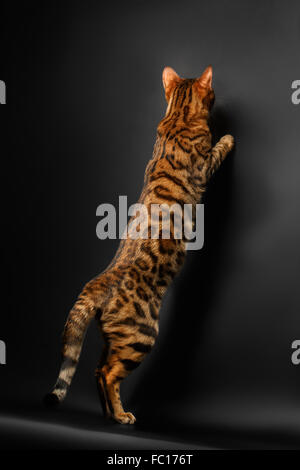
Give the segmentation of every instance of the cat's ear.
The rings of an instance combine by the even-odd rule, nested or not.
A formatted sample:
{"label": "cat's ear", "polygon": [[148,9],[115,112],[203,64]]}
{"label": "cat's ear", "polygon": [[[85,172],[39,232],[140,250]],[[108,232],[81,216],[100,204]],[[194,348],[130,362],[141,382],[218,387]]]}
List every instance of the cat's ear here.
{"label": "cat's ear", "polygon": [[175,71],[175,70],[170,67],[165,67],[163,71],[162,78],[165,91],[165,93],[167,101],[169,101],[169,99],[173,90],[178,83],[182,80],[179,76]]}
{"label": "cat's ear", "polygon": [[212,89],[212,81],[213,71],[212,66],[208,66],[203,73],[197,80],[199,86],[209,89]]}

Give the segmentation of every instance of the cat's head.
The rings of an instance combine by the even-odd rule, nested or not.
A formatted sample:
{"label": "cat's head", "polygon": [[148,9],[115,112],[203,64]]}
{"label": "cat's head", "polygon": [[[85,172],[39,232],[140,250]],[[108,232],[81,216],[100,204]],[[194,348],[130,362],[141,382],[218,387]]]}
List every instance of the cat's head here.
{"label": "cat's head", "polygon": [[195,118],[207,118],[210,110],[214,102],[215,95],[212,86],[212,67],[209,65],[200,77],[195,79],[183,79],[170,67],[166,67],[163,71],[163,83],[165,91],[165,94],[168,105],[166,115],[170,115],[174,113],[178,114],[179,111],[187,112],[189,109],[189,115]]}

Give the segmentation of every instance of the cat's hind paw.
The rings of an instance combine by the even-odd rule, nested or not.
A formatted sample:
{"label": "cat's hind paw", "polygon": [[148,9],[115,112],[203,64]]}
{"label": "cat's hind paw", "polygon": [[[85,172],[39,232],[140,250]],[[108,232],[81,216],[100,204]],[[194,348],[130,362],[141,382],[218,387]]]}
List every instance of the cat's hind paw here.
{"label": "cat's hind paw", "polygon": [[136,420],[135,416],[132,413],[128,412],[125,412],[121,413],[117,414],[119,415],[114,415],[113,418],[118,422],[122,424],[134,424]]}

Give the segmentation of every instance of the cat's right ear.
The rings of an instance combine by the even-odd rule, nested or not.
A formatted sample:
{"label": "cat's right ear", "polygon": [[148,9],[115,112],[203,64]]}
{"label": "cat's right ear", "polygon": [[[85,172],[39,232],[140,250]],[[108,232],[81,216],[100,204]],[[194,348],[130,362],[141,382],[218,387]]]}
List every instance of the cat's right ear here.
{"label": "cat's right ear", "polygon": [[177,84],[182,80],[176,72],[170,67],[165,67],[163,71],[162,78],[165,91],[165,94],[167,102],[168,102],[172,93],[172,92]]}
{"label": "cat's right ear", "polygon": [[208,66],[200,77],[196,81],[199,86],[208,89],[212,90],[212,83],[213,71],[212,66]]}

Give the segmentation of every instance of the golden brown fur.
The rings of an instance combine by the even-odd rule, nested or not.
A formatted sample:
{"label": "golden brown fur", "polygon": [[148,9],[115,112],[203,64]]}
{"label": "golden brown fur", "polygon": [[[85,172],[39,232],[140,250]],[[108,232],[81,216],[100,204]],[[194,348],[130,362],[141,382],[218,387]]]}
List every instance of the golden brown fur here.
{"label": "golden brown fur", "polygon": [[[58,380],[52,392],[47,398],[48,402],[57,402],[64,399],[77,365],[85,331],[91,319],[96,317],[104,337],[105,346],[95,374],[102,403],[105,413],[121,423],[132,423],[136,420],[132,414],[123,410],[120,398],[120,383],[139,364],[154,345],[159,330],[159,310],[163,296],[168,286],[183,264],[185,256],[185,242],[183,238],[175,239],[172,231],[170,239],[123,239],[113,260],[105,271],[86,285],[70,313],[65,326],[63,341],[63,361]],[[200,203],[202,195],[211,176],[221,163],[233,146],[233,137],[229,135],[225,136],[212,148],[210,131],[208,125],[209,112],[214,100],[214,93],[212,89],[212,70],[209,66],[199,79],[182,79],[170,68],[164,69],[163,80],[168,105],[166,115],[159,124],[153,156],[146,169],[143,189],[139,202],[145,204],[150,215],[151,204],[195,204]],[[148,231],[154,223],[161,229],[161,220],[150,219]]]}

